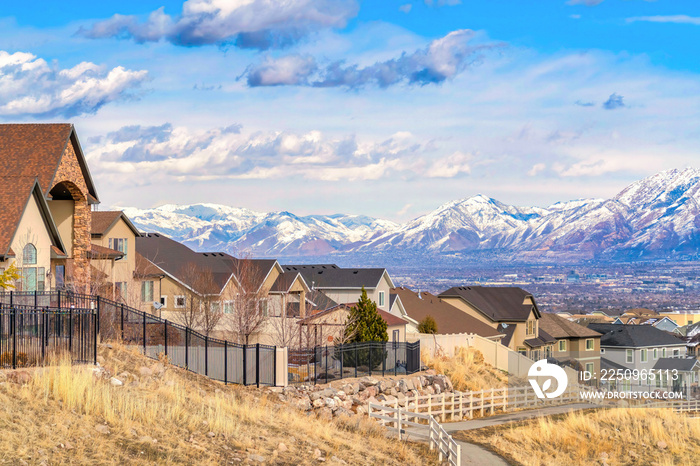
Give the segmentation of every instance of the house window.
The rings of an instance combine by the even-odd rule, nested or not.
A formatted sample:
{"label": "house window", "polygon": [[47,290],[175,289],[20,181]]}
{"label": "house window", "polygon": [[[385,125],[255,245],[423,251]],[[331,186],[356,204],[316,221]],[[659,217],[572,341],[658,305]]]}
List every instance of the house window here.
{"label": "house window", "polygon": [[674,349],[673,352],[673,357],[679,357],[680,355],[680,350],[678,349]]}
{"label": "house window", "polygon": [[185,308],[186,304],[186,297],[182,295],[178,295],[174,296],[174,307],[180,309]]}
{"label": "house window", "polygon": [[601,348],[600,351],[601,354],[605,354],[605,349],[603,348]]}
{"label": "house window", "polygon": [[567,350],[567,340],[559,340],[558,344],[559,346],[559,352],[566,352]]}
{"label": "house window", "polygon": [[143,281],[142,283],[141,294],[141,301],[144,302],[152,302],[153,300],[153,281]]}
{"label": "house window", "polygon": [[163,308],[167,307],[167,296],[161,296],[160,299],[160,304],[161,304]]}
{"label": "house window", "polygon": [[594,372],[594,363],[586,363],[585,366],[585,371],[591,374]]}
{"label": "house window", "polygon": [[586,342],[586,351],[590,351],[594,350],[594,340],[592,339],[587,339]]}
{"label": "house window", "polygon": [[213,313],[218,314],[216,313],[221,313],[221,303],[220,301],[210,302],[210,311]]}
{"label": "house window", "polygon": [[398,342],[400,338],[400,334],[399,330],[393,330],[392,333],[392,341],[394,342]]}
{"label": "house window", "polygon": [[385,305],[385,293],[384,291],[380,291],[379,294],[379,302],[378,304],[380,307]]}
{"label": "house window", "polygon": [[224,301],[223,304],[223,310],[224,314],[233,314],[234,312],[234,301]]}
{"label": "house window", "polygon": [[128,242],[128,238],[109,238],[109,248],[122,252],[126,258],[127,252]]}
{"label": "house window", "polygon": [[35,265],[37,262],[37,249],[32,243],[28,243],[23,249],[23,265]]}
{"label": "house window", "polygon": [[517,350],[518,353],[523,355],[526,356],[527,356],[527,349],[524,347],[518,347]]}
{"label": "house window", "polygon": [[626,352],[626,363],[633,363],[634,361],[634,350],[630,349],[627,349]]}
{"label": "house window", "polygon": [[259,302],[259,309],[261,313],[264,317],[268,317],[268,303],[267,299],[262,298]]}
{"label": "house window", "polygon": [[56,286],[59,287],[63,287],[65,282],[65,266],[63,265],[56,265],[55,270],[55,276]]}
{"label": "house window", "polygon": [[640,352],[641,357],[640,359],[643,363],[648,361],[648,358],[647,349],[642,349]]}
{"label": "house window", "polygon": [[527,329],[526,334],[529,335],[534,335],[535,333],[535,321],[531,320],[530,320],[528,321],[527,322]]}
{"label": "house window", "polygon": [[125,282],[115,282],[115,289],[116,295],[117,297],[123,299],[121,300],[126,300],[127,294],[127,283]]}
{"label": "house window", "polygon": [[41,267],[26,267],[21,270],[22,282],[22,291],[37,291],[41,292],[45,291],[45,268]]}
{"label": "house window", "polygon": [[662,358],[666,358],[667,356],[667,350],[668,349],[664,348],[662,350]]}
{"label": "house window", "polygon": [[653,355],[653,359],[656,360],[658,359],[658,348],[654,348],[652,351]]}

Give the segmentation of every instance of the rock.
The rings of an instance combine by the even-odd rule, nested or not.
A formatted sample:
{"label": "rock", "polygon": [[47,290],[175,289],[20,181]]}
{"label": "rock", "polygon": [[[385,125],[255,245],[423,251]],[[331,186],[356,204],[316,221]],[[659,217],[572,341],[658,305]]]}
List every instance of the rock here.
{"label": "rock", "polygon": [[662,450],[664,450],[668,447],[667,446],[666,442],[662,441],[660,441],[657,443],[657,447]]}
{"label": "rock", "polygon": [[331,409],[327,407],[323,407],[325,408],[322,408],[317,411],[317,415],[319,419],[331,421],[333,417],[333,413]]}
{"label": "rock", "polygon": [[609,457],[608,453],[606,452],[602,452],[600,455],[601,460],[607,460]]}
{"label": "rock", "polygon": [[314,400],[312,404],[313,408],[320,408],[325,406],[325,402],[324,399],[319,398],[315,400]]}
{"label": "rock", "polygon": [[318,458],[322,456],[322,451],[321,453],[320,449],[316,448],[313,453],[313,457],[316,458]]}
{"label": "rock", "polygon": [[288,450],[287,446],[283,443],[279,443],[278,448],[277,448],[279,452],[286,452]]}
{"label": "rock", "polygon": [[389,389],[387,393],[390,395],[395,396],[402,392],[400,392],[396,390],[397,389],[393,387]]}
{"label": "rock", "polygon": [[379,382],[376,378],[370,377],[364,377],[360,379],[360,382],[366,387],[371,387],[376,386]]}
{"label": "rock", "polygon": [[159,377],[163,375],[165,371],[165,366],[161,363],[157,363],[150,367],[154,375]]}
{"label": "rock", "polygon": [[217,435],[215,433],[210,431],[210,432],[207,433],[207,437],[212,438],[213,438]]}
{"label": "rock", "polygon": [[253,462],[265,463],[265,459],[263,456],[255,454],[250,454],[248,457],[249,460]]}
{"label": "rock", "polygon": [[342,390],[338,390],[336,394],[336,397],[342,401],[343,401],[348,398],[347,397],[346,393]]}
{"label": "rock", "polygon": [[25,385],[31,381],[32,377],[29,372],[22,370],[14,371],[7,373],[7,379],[9,382],[21,385]]}
{"label": "rock", "polygon": [[115,377],[113,377],[110,379],[110,383],[112,386],[119,387],[124,385],[123,381]]}
{"label": "rock", "polygon": [[283,388],[281,387],[268,387],[268,391],[272,393],[276,393],[279,394],[283,393]]}
{"label": "rock", "polygon": [[108,426],[103,424],[97,424],[99,425],[95,426],[95,431],[97,431],[99,433],[107,435],[110,434],[110,430]]}
{"label": "rock", "polygon": [[352,411],[349,410],[342,407],[340,407],[333,412],[334,417],[349,417],[353,415]]}
{"label": "rock", "polygon": [[297,390],[295,387],[291,386],[287,386],[282,389],[282,393],[286,395],[295,395],[297,394]]}
{"label": "rock", "polygon": [[325,398],[324,400],[325,406],[331,409],[334,409],[337,405],[336,401],[332,398]]}
{"label": "rock", "polygon": [[147,367],[143,366],[139,368],[139,374],[143,377],[151,377],[153,374],[153,370]]}
{"label": "rock", "polygon": [[347,463],[347,462],[341,459],[336,456],[334,456],[331,458],[331,462],[332,461],[335,463],[346,465]]}
{"label": "rock", "polygon": [[139,437],[138,441],[142,443],[157,443],[157,441],[153,438],[149,436],[146,435],[144,436]]}
{"label": "rock", "polygon": [[442,392],[441,386],[437,383],[432,386],[432,387],[435,394],[441,394]]}
{"label": "rock", "polygon": [[425,371],[425,375],[428,376],[434,376],[436,375],[436,371],[432,369]]}
{"label": "rock", "polygon": [[306,411],[310,410],[312,407],[309,397],[305,394],[304,396],[297,400],[296,403],[296,407],[301,410]]}
{"label": "rock", "polygon": [[319,399],[323,397],[322,392],[320,391],[316,391],[309,394],[309,397],[312,402],[314,402]]}
{"label": "rock", "polygon": [[376,387],[374,386],[368,386],[361,394],[365,397],[375,397],[378,395],[378,391]]}

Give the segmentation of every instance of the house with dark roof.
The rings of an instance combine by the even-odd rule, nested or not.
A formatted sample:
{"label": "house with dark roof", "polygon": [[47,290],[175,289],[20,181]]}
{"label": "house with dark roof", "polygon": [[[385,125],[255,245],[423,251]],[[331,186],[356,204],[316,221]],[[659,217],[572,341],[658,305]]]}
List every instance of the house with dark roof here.
{"label": "house with dark roof", "polygon": [[541,315],[533,295],[518,287],[503,287],[462,286],[451,288],[439,294],[439,298],[463,312],[490,326],[506,336],[502,337],[501,343],[511,349],[534,359],[539,359],[551,356],[555,339],[550,335],[540,329],[538,323]]}
{"label": "house with dark roof", "polygon": [[[601,361],[601,370],[619,367],[623,367],[630,370],[647,371],[653,370],[660,359],[668,358],[685,359],[687,351],[685,342],[680,338],[649,325],[637,325],[603,324],[593,323],[588,325],[590,329],[602,334],[600,343]],[[644,380],[624,380],[619,383],[614,383],[618,388],[629,391],[643,391],[668,386],[668,380],[664,381],[661,377],[654,381],[648,378]]]}
{"label": "house with dark roof", "polygon": [[2,208],[0,215],[0,267],[7,268],[12,262],[22,270],[23,279],[17,284],[19,289],[27,291],[47,290],[57,287],[67,287],[88,292],[91,279],[90,259],[92,254],[91,231],[91,206],[100,202],[74,127],[70,124],[0,124],[0,164],[3,168]]}
{"label": "house with dark roof", "polygon": [[679,326],[667,316],[655,316],[649,317],[645,315],[623,315],[613,321],[614,324],[631,325],[650,325],[664,331],[671,332],[675,331]]}
{"label": "house with dark roof", "polygon": [[416,292],[404,287],[391,288],[392,305],[391,313],[408,321],[407,334],[418,334],[418,324],[430,315],[437,323],[437,334],[475,334],[498,342],[504,336],[490,325],[458,309],[444,301],[440,298],[428,292]]}
{"label": "house with dark roof", "polygon": [[579,371],[584,370],[592,374],[600,374],[600,342],[601,334],[589,328],[573,322],[556,314],[542,313],[539,322],[539,328],[556,339],[551,356],[561,364],[572,367]]}
{"label": "house with dark roof", "polygon": [[385,311],[389,311],[390,303],[390,289],[395,286],[385,268],[341,268],[334,264],[308,264],[304,265],[283,265],[284,273],[300,273],[311,289],[320,291],[337,303],[349,303],[358,301],[363,287],[366,291],[369,299],[377,303],[377,307]]}

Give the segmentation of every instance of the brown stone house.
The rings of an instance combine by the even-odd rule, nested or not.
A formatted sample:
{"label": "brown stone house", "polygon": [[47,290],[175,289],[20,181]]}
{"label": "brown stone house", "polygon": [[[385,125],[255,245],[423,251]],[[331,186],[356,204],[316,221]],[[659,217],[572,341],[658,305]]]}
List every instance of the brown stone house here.
{"label": "brown stone house", "polygon": [[[0,252],[5,268],[12,261],[22,268],[44,269],[44,276],[25,279],[19,286],[27,291],[65,286],[81,291],[88,291],[91,278],[90,264],[91,238],[91,206],[100,202],[73,125],[69,124],[0,124],[0,164],[4,169],[3,178],[4,190],[16,187],[16,196],[7,198],[3,203],[1,216],[10,219],[10,224],[4,226],[5,244],[18,246],[21,237],[26,244],[32,244],[37,251],[37,262],[41,261],[42,267],[34,267],[31,247],[27,247],[27,253],[17,257],[18,251],[10,248]],[[19,223],[32,215],[33,204],[41,209],[45,205],[47,211],[42,213],[44,220],[44,228],[36,225],[29,231]],[[37,201],[28,204],[23,192],[35,180],[44,203]],[[13,215],[18,206],[29,207],[25,216]],[[58,238],[49,239],[53,230],[58,231]]]}
{"label": "brown stone house", "polygon": [[552,357],[561,363],[572,367],[580,371],[584,370],[592,374],[600,374],[600,339],[602,335],[598,332],[573,322],[554,314],[542,313],[539,323],[539,327],[557,340],[554,346]]}
{"label": "brown stone house", "polygon": [[551,356],[555,339],[545,331],[539,328],[539,321],[541,313],[532,294],[518,287],[501,287],[461,286],[451,288],[439,294],[439,298],[463,312],[490,326],[499,332],[505,335],[501,341],[502,345],[536,360]]}

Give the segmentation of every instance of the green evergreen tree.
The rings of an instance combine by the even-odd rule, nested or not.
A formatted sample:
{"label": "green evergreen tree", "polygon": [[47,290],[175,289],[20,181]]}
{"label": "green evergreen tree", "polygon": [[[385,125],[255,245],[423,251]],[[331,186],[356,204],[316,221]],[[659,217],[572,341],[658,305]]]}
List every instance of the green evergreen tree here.
{"label": "green evergreen tree", "polygon": [[346,331],[346,335],[350,335],[349,343],[374,341],[381,342],[388,341],[387,324],[378,313],[376,303],[369,299],[366,291],[363,286],[360,299],[359,298],[357,305],[350,310]]}
{"label": "green evergreen tree", "polygon": [[432,334],[436,334],[438,330],[437,323],[431,315],[427,315],[423,320],[419,322],[418,329],[419,333]]}

